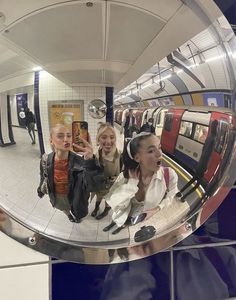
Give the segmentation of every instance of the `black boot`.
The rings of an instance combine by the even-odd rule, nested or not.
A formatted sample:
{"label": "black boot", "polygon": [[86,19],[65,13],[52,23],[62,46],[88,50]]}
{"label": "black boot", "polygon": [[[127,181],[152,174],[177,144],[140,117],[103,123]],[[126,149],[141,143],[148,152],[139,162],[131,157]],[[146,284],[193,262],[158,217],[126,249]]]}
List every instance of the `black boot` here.
{"label": "black boot", "polygon": [[127,226],[125,225],[121,225],[123,226],[119,227],[112,232],[113,236],[114,235],[118,233]]}
{"label": "black boot", "polygon": [[113,261],[115,252],[115,249],[109,249],[108,251],[109,259],[110,264],[112,261]]}
{"label": "black boot", "polygon": [[104,228],[103,231],[106,232],[110,230],[110,229],[116,225],[116,224],[113,220],[109,225]]}
{"label": "black boot", "polygon": [[97,214],[99,209],[100,203],[101,202],[96,201],[95,207],[92,213],[91,214],[92,217],[96,217]]}
{"label": "black boot", "polygon": [[104,211],[100,214],[96,216],[96,219],[99,220],[105,217],[105,215],[106,217],[111,208],[107,206],[108,207],[105,207]]}
{"label": "black boot", "polygon": [[81,219],[77,218],[70,212],[68,215],[68,218],[70,222],[76,223],[80,223],[81,221]]}

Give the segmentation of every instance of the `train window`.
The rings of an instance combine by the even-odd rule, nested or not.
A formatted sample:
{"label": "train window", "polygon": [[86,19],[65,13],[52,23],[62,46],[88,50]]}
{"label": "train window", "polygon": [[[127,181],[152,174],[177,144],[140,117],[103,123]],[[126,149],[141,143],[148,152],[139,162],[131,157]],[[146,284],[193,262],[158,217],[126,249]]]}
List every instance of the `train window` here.
{"label": "train window", "polygon": [[220,120],[217,135],[215,149],[216,152],[220,154],[224,149],[226,141],[228,130],[228,126],[230,125],[226,122],[222,120]]}
{"label": "train window", "polygon": [[164,130],[169,131],[171,131],[172,127],[173,119],[174,114],[172,112],[168,112],[167,114],[166,112],[164,126]]}
{"label": "train window", "polygon": [[179,132],[179,134],[183,135],[187,137],[190,137],[192,133],[193,125],[193,123],[185,121],[181,121]]}
{"label": "train window", "polygon": [[199,124],[196,124],[195,129],[194,136],[194,140],[195,140],[201,143],[205,143],[206,138],[208,133],[208,126],[203,125]]}

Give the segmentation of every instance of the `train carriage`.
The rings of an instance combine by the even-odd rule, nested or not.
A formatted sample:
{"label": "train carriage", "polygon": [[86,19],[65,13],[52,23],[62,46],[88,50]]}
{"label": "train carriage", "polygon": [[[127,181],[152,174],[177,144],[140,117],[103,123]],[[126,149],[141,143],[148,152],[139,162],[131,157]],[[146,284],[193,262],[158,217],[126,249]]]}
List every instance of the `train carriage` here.
{"label": "train carriage", "polygon": [[[232,116],[232,111],[225,109],[216,108],[216,109],[204,107],[199,108],[173,107],[168,109],[165,118],[161,139],[162,148],[163,152],[172,157],[192,173],[194,172],[201,156],[205,140],[209,136],[210,132],[209,128],[212,121],[217,120],[218,122],[218,126],[215,146],[209,158],[208,167],[204,175],[205,182],[210,182],[219,168],[224,157],[224,153],[228,140],[230,130],[235,130],[235,116]],[[204,137],[204,132],[206,133]]]}

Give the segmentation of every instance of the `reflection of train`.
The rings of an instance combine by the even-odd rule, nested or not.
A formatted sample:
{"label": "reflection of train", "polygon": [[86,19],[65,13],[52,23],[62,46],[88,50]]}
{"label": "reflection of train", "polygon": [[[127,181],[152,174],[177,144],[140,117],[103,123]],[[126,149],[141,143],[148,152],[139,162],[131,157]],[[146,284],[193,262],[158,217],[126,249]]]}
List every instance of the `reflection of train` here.
{"label": "reflection of train", "polygon": [[209,126],[213,120],[218,120],[218,126],[215,146],[209,159],[208,169],[203,178],[209,183],[215,174],[225,158],[224,156],[230,133],[235,130],[236,126],[235,116],[232,116],[232,111],[225,109],[220,109],[209,107],[170,107],[165,115],[164,125],[161,138],[162,148],[163,152],[171,156],[187,169],[191,170],[195,169],[198,162],[201,156],[203,146],[206,138],[210,133]]}
{"label": "reflection of train", "polygon": [[[161,134],[163,126],[165,113],[166,113],[168,109],[167,107],[163,107],[159,106],[161,107],[145,108],[132,108],[133,112],[133,116],[135,117],[135,124],[138,130],[139,129],[140,129],[142,125],[146,123],[149,118],[153,118],[153,126],[155,127],[156,133],[157,136],[161,136]],[[121,125],[125,118],[126,113],[127,114],[128,110],[127,108],[123,109],[118,109],[114,111],[114,120],[117,124]]]}

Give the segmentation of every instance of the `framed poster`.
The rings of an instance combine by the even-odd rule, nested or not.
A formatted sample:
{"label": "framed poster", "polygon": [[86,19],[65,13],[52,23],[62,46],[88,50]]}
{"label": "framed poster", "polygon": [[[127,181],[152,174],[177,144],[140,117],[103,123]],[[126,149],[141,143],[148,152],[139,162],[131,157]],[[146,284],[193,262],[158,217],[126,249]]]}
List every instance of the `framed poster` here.
{"label": "framed poster", "polygon": [[69,128],[71,128],[73,120],[74,121],[82,121],[84,117],[84,113],[83,100],[63,100],[59,101],[50,101],[48,102],[49,124],[49,130],[57,124],[62,124]]}

